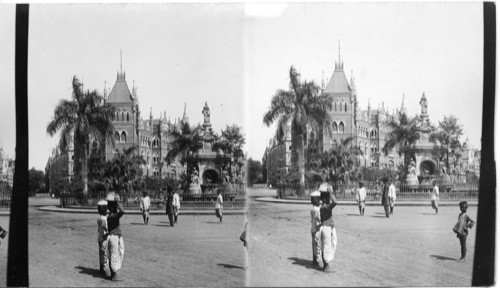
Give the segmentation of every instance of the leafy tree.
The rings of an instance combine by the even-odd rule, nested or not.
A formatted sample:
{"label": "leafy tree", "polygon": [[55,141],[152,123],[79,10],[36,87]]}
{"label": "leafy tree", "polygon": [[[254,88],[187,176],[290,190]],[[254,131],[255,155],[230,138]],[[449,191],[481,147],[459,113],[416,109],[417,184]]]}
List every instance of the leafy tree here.
{"label": "leafy tree", "polygon": [[291,125],[291,130],[293,149],[297,154],[297,162],[299,177],[300,188],[299,195],[305,194],[305,167],[304,144],[308,128],[316,132],[322,131],[323,127],[331,133],[331,117],[328,112],[332,110],[332,104],[329,98],[325,95],[319,95],[319,86],[312,81],[305,81],[301,83],[299,79],[300,75],[292,65],[289,71],[290,82],[288,91],[278,89],[271,100],[271,105],[263,118],[263,122],[268,126],[276,122],[277,124],[277,134],[282,139],[286,133],[288,125]]}
{"label": "leafy tree", "polygon": [[44,190],[45,186],[44,180],[45,176],[43,171],[37,170],[33,167],[33,168],[29,170],[29,196],[33,196],[37,193]]}
{"label": "leafy tree", "polygon": [[416,124],[417,118],[411,118],[404,112],[399,112],[396,119],[392,119],[388,124],[389,131],[388,138],[382,150],[387,155],[392,149],[396,148],[399,155],[401,156],[404,150],[407,146],[413,144],[421,137],[417,130]]}
{"label": "leafy tree", "polygon": [[175,159],[179,159],[180,163],[183,164],[186,162],[187,157],[189,153],[193,153],[202,148],[201,126],[192,126],[186,121],[182,121],[180,124],[180,128],[177,127],[170,132],[169,133],[173,141],[170,144],[170,149],[165,158],[167,163],[173,163]]}
{"label": "leafy tree", "polygon": [[59,131],[61,131],[60,146],[63,150],[66,149],[68,144],[74,141],[75,149],[75,155],[79,155],[80,168],[84,198],[88,193],[88,170],[87,163],[89,152],[89,147],[91,140],[96,140],[97,145],[108,142],[114,145],[114,141],[112,136],[114,129],[112,122],[114,115],[114,107],[109,104],[104,104],[104,99],[96,90],[83,93],[82,84],[75,75],[72,81],[73,92],[71,100],[61,99],[54,111],[53,117],[47,126],[47,132],[51,137]]}
{"label": "leafy tree", "polygon": [[461,156],[460,150],[462,146],[459,139],[463,134],[463,128],[461,124],[459,124],[459,119],[453,115],[448,116],[444,116],[443,121],[440,121],[438,127],[436,131],[430,135],[430,141],[438,140],[442,144],[448,145],[451,153],[450,158],[450,162],[455,163]]}
{"label": "leafy tree", "polygon": [[[216,152],[220,149],[225,153],[231,155],[232,158],[231,165],[233,167],[239,166],[240,170],[243,162],[239,160],[244,158],[243,146],[245,143],[245,138],[241,131],[240,127],[234,124],[230,126],[227,124],[226,129],[221,131],[221,137],[214,143],[213,148]],[[231,173],[231,171],[228,172]]]}
{"label": "leafy tree", "polygon": [[248,185],[251,187],[254,183],[258,183],[262,181],[263,177],[262,168],[260,161],[256,161],[251,158],[249,158],[247,163],[248,175]]}

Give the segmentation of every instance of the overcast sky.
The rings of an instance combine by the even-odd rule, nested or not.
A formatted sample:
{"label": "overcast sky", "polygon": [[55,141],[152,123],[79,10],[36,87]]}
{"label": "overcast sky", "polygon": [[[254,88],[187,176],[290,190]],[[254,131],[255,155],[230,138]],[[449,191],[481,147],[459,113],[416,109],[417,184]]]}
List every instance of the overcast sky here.
{"label": "overcast sky", "polygon": [[[260,160],[275,128],[262,125],[262,118],[276,89],[288,89],[288,71],[291,65],[296,66],[303,78],[321,83],[323,73],[326,81],[332,75],[339,52],[338,40],[347,77],[355,76],[360,105],[365,110],[369,99],[373,109],[383,102],[391,110],[400,107],[403,93],[410,114],[416,114],[420,108],[418,103],[424,91],[428,100],[430,118],[435,124],[446,115],[457,115],[464,127],[464,133],[476,147],[480,146],[483,68],[483,3],[303,3],[270,5],[218,4],[196,4],[30,5],[29,41],[29,111],[30,167],[44,168],[52,148],[56,146],[58,138],[45,135],[46,126],[59,99],[71,97],[71,78],[75,75],[82,79],[86,89],[103,89],[105,80],[108,88],[112,88],[120,65],[120,48],[123,52],[123,67],[129,87],[137,85],[142,116],[148,119],[151,107],[155,119],[164,111],[173,119],[181,116],[186,101],[189,119],[194,123],[202,122],[202,109],[206,100],[210,104],[213,126],[218,132],[228,124],[236,124],[245,128],[248,156]],[[14,84],[14,23],[15,5],[0,5],[0,69],[3,103],[0,107],[0,140],[7,153],[13,156],[15,143]]]}

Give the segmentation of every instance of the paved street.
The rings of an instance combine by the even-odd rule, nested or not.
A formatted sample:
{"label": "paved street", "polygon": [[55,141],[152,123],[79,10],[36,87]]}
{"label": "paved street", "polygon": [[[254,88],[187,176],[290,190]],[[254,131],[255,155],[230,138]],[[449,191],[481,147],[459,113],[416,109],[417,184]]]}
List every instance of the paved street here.
{"label": "paved street", "polygon": [[[112,282],[98,275],[97,214],[74,214],[38,211],[33,205],[41,205],[36,200],[30,199],[29,220],[29,248],[30,286],[55,286],[59,287],[74,286],[107,286],[134,287],[159,286],[245,286],[245,250],[239,238],[244,226],[244,215],[234,215],[225,217],[223,223],[219,224],[215,216],[191,216],[180,217],[178,225],[170,228],[167,216],[153,216],[148,226],[143,226],[141,215],[123,215],[121,222],[124,231],[125,255],[123,266],[119,273],[123,281],[119,282]],[[5,247],[2,242],[0,253],[7,253]],[[8,219],[0,216],[0,220]]]}
{"label": "paved street", "polygon": [[[327,274],[312,267],[309,205],[264,203],[251,200],[249,217],[251,241],[249,280],[248,285],[253,286],[467,286],[471,285],[475,236],[476,228],[472,229],[468,239],[468,253],[466,262],[455,262],[460,255],[460,244],[452,230],[460,212],[457,203],[456,207],[442,207],[437,216],[430,207],[396,207],[394,215],[387,220],[381,206],[367,206],[364,217],[360,217],[356,206],[337,206],[334,210],[338,239],[338,245],[334,262],[335,273]],[[273,192],[262,189],[250,193],[254,195],[268,196]],[[468,213],[476,221],[477,207],[470,207]]]}

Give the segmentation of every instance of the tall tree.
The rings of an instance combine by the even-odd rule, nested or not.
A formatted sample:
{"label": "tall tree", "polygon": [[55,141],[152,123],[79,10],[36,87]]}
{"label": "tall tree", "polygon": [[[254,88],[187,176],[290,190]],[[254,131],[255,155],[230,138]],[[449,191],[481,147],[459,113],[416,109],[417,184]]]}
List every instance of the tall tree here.
{"label": "tall tree", "polygon": [[216,151],[220,149],[227,154],[231,155],[232,159],[231,166],[234,167],[241,165],[242,161],[240,160],[244,158],[243,146],[245,143],[245,137],[241,131],[240,127],[234,124],[230,126],[227,124],[226,129],[221,131],[221,137],[214,143],[213,147]]}
{"label": "tall tree", "polygon": [[279,135],[285,135],[289,124],[291,128],[292,142],[296,143],[297,161],[300,180],[300,189],[299,194],[303,196],[305,189],[305,172],[304,139],[308,128],[316,132],[320,131],[324,128],[331,133],[330,129],[331,117],[328,112],[332,110],[332,103],[327,96],[319,93],[319,86],[312,81],[306,81],[300,82],[300,75],[292,65],[289,71],[289,91],[278,89],[271,100],[271,105],[263,118],[263,122],[268,126],[276,122]]}
{"label": "tall tree", "polygon": [[405,112],[399,112],[396,119],[391,119],[388,123],[388,127],[390,132],[388,134],[388,139],[382,149],[386,156],[393,149],[397,149],[398,154],[402,155],[404,150],[407,146],[412,144],[421,137],[417,129],[416,125],[417,117],[412,118],[408,116]]}
{"label": "tall tree", "polygon": [[67,145],[73,141],[75,150],[79,149],[80,170],[83,186],[83,194],[85,198],[88,194],[88,167],[89,147],[91,140],[95,140],[98,146],[104,143],[111,143],[114,147],[114,140],[112,136],[114,131],[112,122],[114,115],[114,107],[106,103],[103,98],[96,90],[84,92],[81,83],[75,75],[72,81],[72,100],[61,99],[54,111],[53,119],[47,124],[47,132],[51,137],[60,130],[61,136],[59,144],[62,149],[66,149]]}
{"label": "tall tree", "polygon": [[461,151],[462,146],[460,142],[460,138],[463,134],[463,128],[456,116],[451,115],[449,116],[444,116],[443,121],[439,121],[439,124],[436,131],[430,135],[430,140],[433,141],[438,140],[442,144],[448,145],[450,153],[450,156],[448,160],[448,168],[454,169],[458,162],[461,156],[460,149]]}
{"label": "tall tree", "polygon": [[180,127],[177,127],[170,132],[169,133],[172,140],[170,143],[171,148],[167,154],[165,158],[166,162],[170,164],[170,163],[174,162],[177,157],[182,165],[184,164],[189,153],[190,152],[195,152],[202,147],[201,128],[200,126],[191,126],[187,121],[183,121],[180,123]]}
{"label": "tall tree", "polygon": [[44,182],[45,176],[43,171],[39,170],[36,170],[33,166],[33,168],[29,170],[29,196],[33,196],[40,191],[44,190],[45,185]]}

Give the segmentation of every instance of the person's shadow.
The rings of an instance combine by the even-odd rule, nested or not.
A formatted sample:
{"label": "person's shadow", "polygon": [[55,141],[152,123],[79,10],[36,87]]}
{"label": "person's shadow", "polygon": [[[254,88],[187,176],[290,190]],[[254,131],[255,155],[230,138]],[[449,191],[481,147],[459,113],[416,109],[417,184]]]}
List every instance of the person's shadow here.
{"label": "person's shadow", "polygon": [[319,270],[321,270],[321,267],[317,267],[313,266],[312,261],[310,260],[303,259],[295,257],[291,257],[287,259],[294,261],[292,264],[296,265],[300,265],[308,269]]}
{"label": "person's shadow", "polygon": [[430,257],[432,257],[438,260],[446,260],[455,261],[458,259],[447,257],[448,256],[434,255],[430,255]]}
{"label": "person's shadow", "polygon": [[107,276],[99,273],[99,269],[89,268],[81,266],[78,266],[74,268],[77,269],[79,269],[81,274],[85,274],[93,276],[95,278],[100,278],[107,279]]}
{"label": "person's shadow", "polygon": [[218,263],[217,265],[222,267],[225,268],[236,269],[240,269],[245,270],[245,268],[243,267],[230,264],[226,264]]}

